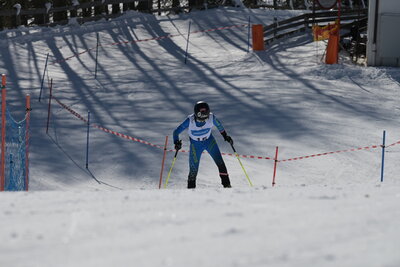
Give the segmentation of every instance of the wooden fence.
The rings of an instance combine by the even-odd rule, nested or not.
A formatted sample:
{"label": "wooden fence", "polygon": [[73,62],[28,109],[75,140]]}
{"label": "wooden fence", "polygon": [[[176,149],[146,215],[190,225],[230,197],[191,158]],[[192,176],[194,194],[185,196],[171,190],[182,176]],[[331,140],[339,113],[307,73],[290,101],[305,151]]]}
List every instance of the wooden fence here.
{"label": "wooden fence", "polygon": [[[47,25],[51,26],[68,23],[69,19],[75,18],[79,24],[89,21],[99,20],[103,18],[107,19],[117,17],[128,10],[137,10],[143,12],[152,13],[173,12],[177,13],[189,10],[193,8],[202,9],[206,7],[202,4],[197,4],[201,1],[195,0],[188,2],[192,5],[180,6],[178,2],[171,1],[168,7],[162,8],[161,0],[95,0],[90,2],[83,2],[78,5],[74,5],[58,7],[51,6],[40,8],[34,8],[28,9],[20,8],[16,8],[5,10],[0,10],[0,29],[17,27],[21,25],[29,26],[30,24],[37,25]],[[216,7],[216,4],[209,4],[208,8]]]}
{"label": "wooden fence", "polygon": [[[22,6],[4,10],[0,9],[0,30],[6,28],[13,28],[22,25],[28,26],[33,25],[46,25],[50,26],[66,24],[72,18],[76,18],[77,22],[81,24],[85,22],[113,18],[119,16],[128,10],[135,10],[143,12],[160,14],[166,12],[172,12],[176,13],[189,11],[194,8],[199,9],[213,8],[222,5],[234,5],[235,1],[231,0],[136,0],[79,0],[83,3],[78,3],[77,5],[55,6],[50,5],[50,0],[46,7],[44,4],[42,8],[27,8]],[[256,0],[242,0],[247,7],[252,8],[285,9],[289,8],[287,1],[280,1],[280,5],[266,5]],[[277,32],[281,31],[284,25],[288,26],[298,23],[298,25],[303,24],[299,21],[304,20],[304,24],[308,24],[310,19],[309,14],[295,18],[297,20],[288,20],[279,22],[279,26],[273,24],[266,27],[273,27],[273,32]],[[13,1],[8,3],[8,8],[12,5]],[[328,12],[317,13],[320,16],[325,13],[330,13]],[[305,8],[300,6],[295,6],[295,8]],[[282,5],[283,2],[287,5]]]}
{"label": "wooden fence", "polygon": [[[270,43],[275,40],[292,34],[310,29],[313,24],[317,24],[319,25],[326,24],[330,22],[334,22],[337,18],[338,12],[336,11],[327,11],[323,12],[307,13],[281,21],[277,21],[277,20],[273,23],[264,27],[264,40],[266,44]],[[348,10],[341,12],[341,29],[350,29],[352,25],[354,25],[360,21],[365,22],[367,18],[368,14],[368,9],[359,9],[357,10]]]}

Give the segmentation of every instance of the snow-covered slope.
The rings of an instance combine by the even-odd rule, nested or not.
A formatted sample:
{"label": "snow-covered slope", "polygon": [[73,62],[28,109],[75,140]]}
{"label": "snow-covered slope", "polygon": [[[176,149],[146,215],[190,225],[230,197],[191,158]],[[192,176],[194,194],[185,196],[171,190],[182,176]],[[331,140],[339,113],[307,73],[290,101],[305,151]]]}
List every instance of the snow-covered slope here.
{"label": "snow-covered slope", "polygon": [[[310,33],[291,37],[268,46],[265,52],[248,52],[248,18],[254,23],[269,24],[275,16],[282,20],[299,12],[225,8],[172,16],[157,17],[133,12],[114,20],[52,28],[21,28],[0,33],[0,70],[8,76],[8,103],[17,118],[22,116],[24,95],[29,93],[33,99],[30,170],[30,193],[0,193],[0,266],[126,266],[267,266],[396,266],[400,264],[398,254],[400,232],[397,226],[400,218],[399,145],[387,147],[384,183],[380,183],[381,147],[351,151],[342,151],[382,144],[382,131],[387,131],[387,145],[400,141],[398,119],[400,114],[398,103],[400,75],[398,69],[355,67],[342,58],[340,65],[327,66],[319,62],[325,45],[312,43]],[[206,100],[233,139],[239,154],[259,156],[265,159],[241,159],[255,187],[250,188],[237,159],[228,155],[224,156],[233,185],[233,190],[222,190],[217,169],[207,153],[202,156],[196,191],[185,189],[188,170],[188,152],[179,152],[167,190],[158,190],[165,137],[169,134],[171,150],[171,132],[192,110],[197,100]],[[60,101],[85,118],[90,110],[92,123],[148,142],[153,145],[128,140],[92,127],[90,134],[89,170],[85,169],[86,149],[86,124],[53,100],[49,133],[45,134],[49,79],[53,79],[53,94]],[[282,160],[328,152],[343,152],[278,163],[276,186],[272,188],[273,159],[277,145]],[[38,102],[42,72],[47,53],[50,57],[42,101]],[[96,37],[97,32],[100,36],[98,79],[94,79]],[[222,152],[233,152],[218,133],[214,132]],[[171,165],[173,153],[168,151],[164,171],[164,179]],[[184,64],[189,22],[191,26],[187,64]],[[187,135],[182,135],[185,150],[189,149]]]}

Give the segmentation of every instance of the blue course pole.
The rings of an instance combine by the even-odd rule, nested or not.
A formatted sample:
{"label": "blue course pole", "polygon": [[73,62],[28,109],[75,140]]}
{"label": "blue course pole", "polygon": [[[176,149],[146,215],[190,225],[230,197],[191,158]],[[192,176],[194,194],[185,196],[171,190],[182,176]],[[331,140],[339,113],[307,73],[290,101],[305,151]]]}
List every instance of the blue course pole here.
{"label": "blue course pole", "polygon": [[191,20],[189,23],[189,27],[187,41],[185,56],[185,65],[187,62],[188,50],[189,44],[190,32],[191,24]]}
{"label": "blue course pole", "polygon": [[42,77],[41,84],[40,92],[38,101],[40,102],[41,100],[42,91],[44,82],[45,75],[47,68],[48,61],[49,55],[49,54],[48,52],[46,59],[45,67],[43,73]]}
{"label": "blue course pole", "polygon": [[384,176],[384,163],[385,147],[385,143],[386,131],[383,131],[383,138],[382,153],[382,157],[381,172],[381,182],[383,182]]}
{"label": "blue course pole", "polygon": [[96,55],[95,62],[96,60],[95,65],[95,80],[97,77],[98,61],[98,55],[99,39],[99,33],[97,33],[97,40],[96,51]]}
{"label": "blue course pole", "polygon": [[250,26],[251,28],[250,23],[250,17],[249,15],[248,26],[248,47],[247,52],[251,51],[250,50]]}
{"label": "blue course pole", "polygon": [[88,169],[89,153],[89,137],[90,121],[90,111],[88,111],[87,129],[87,139],[86,154],[86,169]]}

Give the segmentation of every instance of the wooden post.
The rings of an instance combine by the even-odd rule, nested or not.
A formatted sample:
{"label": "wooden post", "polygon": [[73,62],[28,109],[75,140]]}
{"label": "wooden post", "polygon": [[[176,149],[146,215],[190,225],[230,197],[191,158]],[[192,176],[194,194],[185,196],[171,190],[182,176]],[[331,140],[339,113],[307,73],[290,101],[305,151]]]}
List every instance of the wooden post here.
{"label": "wooden post", "polygon": [[21,24],[21,16],[20,15],[16,15],[16,27],[20,26]]}
{"label": "wooden post", "polygon": [[21,17],[20,13],[21,9],[21,5],[17,3],[17,5],[16,3],[13,7],[16,9],[15,18],[15,26],[17,27],[21,25]]}
{"label": "wooden post", "polygon": [[305,31],[308,27],[309,29],[309,20],[308,16],[305,16],[304,19],[304,23]]}
{"label": "wooden post", "polygon": [[315,12],[316,5],[315,1],[317,0],[313,0],[313,8],[312,12],[313,16],[313,27],[315,24],[316,15]]}

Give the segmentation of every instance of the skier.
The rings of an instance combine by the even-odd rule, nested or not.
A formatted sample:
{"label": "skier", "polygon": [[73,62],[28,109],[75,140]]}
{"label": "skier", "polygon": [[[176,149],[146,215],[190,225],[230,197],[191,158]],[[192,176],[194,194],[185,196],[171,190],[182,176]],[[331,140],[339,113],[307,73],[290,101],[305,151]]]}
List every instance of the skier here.
{"label": "skier", "polygon": [[190,168],[188,179],[188,188],[196,188],[196,180],[201,156],[203,151],[206,150],[211,156],[218,167],[222,185],[226,188],[230,188],[231,186],[227,169],[216,141],[211,132],[212,127],[215,125],[225,140],[226,141],[233,145],[233,141],[231,137],[227,135],[226,131],[220,122],[210,110],[209,105],[203,101],[198,101],[194,107],[194,114],[189,115],[184,122],[175,129],[173,133],[175,148],[178,152],[182,146],[182,140],[179,140],[179,134],[187,128],[190,141],[189,168]]}

